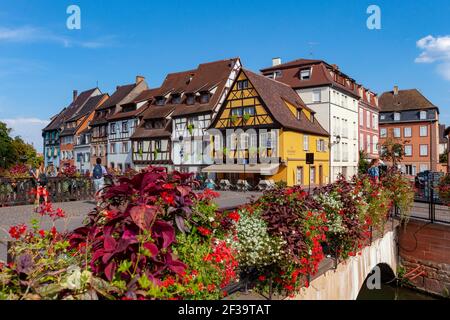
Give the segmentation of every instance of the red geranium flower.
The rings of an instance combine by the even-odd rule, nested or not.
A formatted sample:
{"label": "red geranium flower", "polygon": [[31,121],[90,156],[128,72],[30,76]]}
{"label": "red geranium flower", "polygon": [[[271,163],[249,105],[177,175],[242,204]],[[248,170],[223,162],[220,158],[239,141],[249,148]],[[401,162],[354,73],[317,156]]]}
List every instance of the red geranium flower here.
{"label": "red geranium flower", "polygon": [[166,204],[173,205],[175,204],[175,200],[173,195],[167,193],[167,192],[163,192],[162,191],[161,196],[163,200]]}
{"label": "red geranium flower", "polygon": [[17,240],[18,239],[23,235],[26,233],[27,227],[27,226],[23,224],[19,224],[21,225],[13,226],[9,229],[9,233],[11,237]]}
{"label": "red geranium flower", "polygon": [[231,212],[228,216],[230,219],[236,221],[234,222],[238,222],[240,218],[240,216],[238,212],[236,211],[232,211],[234,212]]}
{"label": "red geranium flower", "polygon": [[259,278],[259,281],[265,281],[266,279],[267,278],[263,275],[259,276],[258,280]]}
{"label": "red geranium flower", "polygon": [[208,236],[212,233],[211,230],[208,229],[203,227],[198,227],[198,231],[204,236]]}

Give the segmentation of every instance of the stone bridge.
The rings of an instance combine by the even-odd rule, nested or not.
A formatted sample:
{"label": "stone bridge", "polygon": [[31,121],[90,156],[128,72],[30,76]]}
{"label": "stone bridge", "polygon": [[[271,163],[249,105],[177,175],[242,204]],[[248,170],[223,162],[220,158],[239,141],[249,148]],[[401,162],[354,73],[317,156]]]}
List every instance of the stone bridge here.
{"label": "stone bridge", "polygon": [[302,293],[295,298],[295,300],[356,300],[367,278],[373,271],[376,266],[380,267],[380,274],[382,283],[392,280],[395,276],[398,264],[397,241],[397,232],[398,228],[392,228],[381,237],[373,241],[371,245],[362,249],[361,253],[340,263],[334,268],[321,271],[311,282],[309,288],[304,289]]}

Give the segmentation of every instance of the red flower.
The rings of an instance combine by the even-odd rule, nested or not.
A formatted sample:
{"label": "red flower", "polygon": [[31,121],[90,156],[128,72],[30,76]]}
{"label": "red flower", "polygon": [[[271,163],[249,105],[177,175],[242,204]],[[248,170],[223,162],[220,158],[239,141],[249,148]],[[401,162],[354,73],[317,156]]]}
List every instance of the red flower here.
{"label": "red flower", "polygon": [[307,237],[310,237],[311,236],[311,232],[309,231],[307,231],[306,234]]}
{"label": "red flower", "polygon": [[167,193],[167,192],[163,192],[162,191],[161,196],[163,200],[166,204],[173,205],[175,204],[175,200],[173,195]]}
{"label": "red flower", "polygon": [[41,229],[40,231],[39,229],[39,233],[42,238],[46,237],[45,236],[45,231]]}
{"label": "red flower", "polygon": [[266,279],[267,278],[263,275],[259,276],[258,280],[259,278],[259,281],[265,281]]}
{"label": "red flower", "polygon": [[55,237],[57,233],[56,227],[54,225],[51,229],[51,234],[52,232],[53,237]]}
{"label": "red flower", "polygon": [[57,217],[62,218],[64,218],[66,216],[64,211],[60,208],[57,208],[56,213]]}
{"label": "red flower", "polygon": [[203,227],[198,227],[198,231],[204,236],[208,236],[212,233],[211,230],[208,229]]}
{"label": "red flower", "polygon": [[174,188],[173,184],[167,183],[166,183],[162,185],[162,188],[168,190],[173,190]]}
{"label": "red flower", "polygon": [[236,221],[234,222],[238,222],[240,218],[240,216],[238,212],[234,211],[232,212],[227,216],[230,218],[230,219]]}
{"label": "red flower", "polygon": [[17,240],[18,239],[26,233],[27,227],[26,225],[22,224],[21,225],[13,226],[9,229],[9,233],[11,237]]}

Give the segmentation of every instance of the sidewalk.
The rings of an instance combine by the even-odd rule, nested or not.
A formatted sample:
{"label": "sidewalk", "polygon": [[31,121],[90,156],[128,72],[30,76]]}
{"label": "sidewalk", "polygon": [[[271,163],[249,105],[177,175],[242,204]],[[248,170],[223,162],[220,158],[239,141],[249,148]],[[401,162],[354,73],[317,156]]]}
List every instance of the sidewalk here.
{"label": "sidewalk", "polygon": [[[26,205],[24,206],[4,207],[0,209],[0,260],[6,260],[6,242],[9,238],[8,231],[11,225],[24,224],[29,225],[32,218],[40,218],[39,214],[33,213],[34,205]],[[52,204],[54,209],[59,208],[63,209],[66,213],[66,218],[58,221],[55,225],[58,231],[72,230],[82,226],[84,218],[95,208],[95,202],[91,201],[76,201],[74,202],[56,203]],[[253,199],[257,198],[262,194],[259,192],[245,192],[223,191],[219,191],[220,195],[216,202],[220,208],[231,208],[239,206],[249,202]],[[43,218],[42,223],[43,229],[50,229],[52,225],[50,218]]]}

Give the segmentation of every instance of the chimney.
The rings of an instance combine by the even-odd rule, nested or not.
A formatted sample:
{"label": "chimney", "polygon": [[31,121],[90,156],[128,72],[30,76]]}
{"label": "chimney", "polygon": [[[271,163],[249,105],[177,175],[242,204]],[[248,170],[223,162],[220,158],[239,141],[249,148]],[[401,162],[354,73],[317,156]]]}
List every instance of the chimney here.
{"label": "chimney", "polygon": [[272,66],[276,66],[281,65],[281,58],[279,57],[275,57],[277,58],[273,58],[272,61]]}
{"label": "chimney", "polygon": [[335,64],[332,64],[333,69],[340,71],[339,70],[339,66]]}
{"label": "chimney", "polygon": [[73,101],[74,103],[77,98],[78,96],[78,91],[77,90],[73,90]]}
{"label": "chimney", "polygon": [[394,90],[393,93],[394,91],[394,96],[398,96],[399,90],[398,86],[394,86]]}
{"label": "chimney", "polygon": [[145,77],[138,75],[136,77],[136,84],[137,84],[145,80]]}

